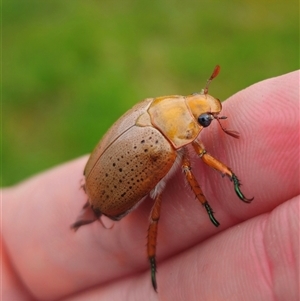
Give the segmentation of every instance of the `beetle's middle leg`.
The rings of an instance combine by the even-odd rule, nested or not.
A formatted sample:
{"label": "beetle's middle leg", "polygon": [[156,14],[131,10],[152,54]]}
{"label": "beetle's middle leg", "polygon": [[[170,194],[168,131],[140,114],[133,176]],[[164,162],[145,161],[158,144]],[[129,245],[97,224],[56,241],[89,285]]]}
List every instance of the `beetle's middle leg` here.
{"label": "beetle's middle leg", "polygon": [[153,205],[150,217],[150,224],[148,230],[147,252],[150,263],[151,271],[151,278],[153,287],[157,292],[156,271],[156,260],[155,258],[156,254],[157,232],[158,226],[158,222],[160,217],[161,203],[161,194],[158,194],[155,199],[154,205]]}
{"label": "beetle's middle leg", "polygon": [[250,203],[253,199],[254,198],[249,199],[244,196],[240,189],[240,182],[236,175],[231,171],[231,169],[221,162],[219,161],[209,154],[206,151],[198,142],[194,141],[193,140],[192,144],[196,152],[202,160],[204,163],[218,171],[224,176],[224,175],[228,176],[233,183],[234,185],[234,189],[238,197],[243,201],[247,203]]}
{"label": "beetle's middle leg", "polygon": [[194,193],[198,200],[199,200],[206,210],[212,223],[217,227],[219,226],[219,222],[214,218],[213,211],[205,197],[200,186],[199,185],[196,179],[191,170],[191,167],[190,162],[186,156],[183,156],[182,163],[183,170],[185,174],[187,180]]}

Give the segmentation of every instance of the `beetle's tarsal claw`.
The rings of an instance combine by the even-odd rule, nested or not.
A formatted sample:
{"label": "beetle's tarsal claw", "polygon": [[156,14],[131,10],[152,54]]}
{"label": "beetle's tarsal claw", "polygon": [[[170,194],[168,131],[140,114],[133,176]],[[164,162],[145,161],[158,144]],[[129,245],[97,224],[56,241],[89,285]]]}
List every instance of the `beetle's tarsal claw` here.
{"label": "beetle's tarsal claw", "polygon": [[250,203],[254,198],[254,197],[250,199],[246,198],[241,191],[240,188],[241,185],[239,180],[235,174],[232,174],[231,180],[232,180],[234,184],[234,188],[237,195],[240,199],[246,203]]}
{"label": "beetle's tarsal claw", "polygon": [[151,277],[152,285],[155,291],[157,292],[157,288],[156,275],[156,262],[155,257],[150,257],[150,263],[151,273]]}
{"label": "beetle's tarsal claw", "polygon": [[212,209],[208,203],[209,202],[206,202],[203,204],[207,212],[212,223],[217,227],[220,225],[218,221],[215,218],[213,214],[214,213]]}

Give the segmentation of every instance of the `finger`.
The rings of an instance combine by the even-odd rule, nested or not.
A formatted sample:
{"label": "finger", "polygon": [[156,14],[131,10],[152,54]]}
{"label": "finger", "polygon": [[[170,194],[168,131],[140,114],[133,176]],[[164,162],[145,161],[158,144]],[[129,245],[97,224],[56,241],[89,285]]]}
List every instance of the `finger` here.
{"label": "finger", "polygon": [[22,300],[27,301],[32,300],[32,295],[29,293],[20,280],[16,275],[14,269],[11,264],[9,259],[2,245],[1,252],[1,272],[2,276],[1,283],[1,296],[2,300]]}
{"label": "finger", "polygon": [[159,288],[157,295],[152,289],[147,272],[130,277],[123,278],[113,283],[103,286],[98,286],[64,300],[97,300],[97,298],[118,300],[126,296],[128,300],[134,299],[141,300],[166,300],[179,301],[183,299],[197,301],[201,295],[201,300],[243,300],[247,301],[258,300],[297,300],[298,296],[299,252],[298,238],[299,234],[299,206],[300,200],[299,196],[286,202],[268,214],[262,215],[246,222],[237,227],[233,227],[206,241],[169,259],[161,264],[158,271]]}
{"label": "finger", "polygon": [[298,295],[299,253],[298,239],[299,235],[299,208],[300,200],[298,196],[274,209],[271,213],[258,216],[236,227],[231,228],[183,253],[161,264],[158,273],[158,280],[160,284],[160,291],[165,300],[181,300],[181,296],[185,296],[187,300],[199,300],[200,295],[202,300],[281,300],[297,300]]}
{"label": "finger", "polygon": [[[83,289],[97,283],[101,283],[148,268],[144,255],[145,235],[148,224],[148,216],[152,204],[148,199],[138,209],[116,224],[111,231],[104,230],[98,223],[84,227],[75,234],[69,232],[69,224],[73,222],[80,208],[86,200],[84,193],[78,188],[86,158],[52,171],[19,187],[17,195],[10,195],[11,200],[7,205],[10,209],[5,223],[7,232],[5,239],[6,244],[22,278],[29,287],[33,289],[37,296],[45,294],[59,296]],[[217,232],[207,219],[205,213],[185,186],[182,176],[179,171],[173,180],[169,182],[164,193],[165,202],[163,203],[158,242],[159,247],[158,258],[162,259],[181,251]],[[196,171],[206,171],[199,175],[209,199],[214,199],[214,208],[223,220],[224,229],[230,225],[258,214],[261,207],[265,203],[260,202],[255,209],[242,211],[243,204],[238,202],[230,186],[215,184],[221,181],[220,177],[212,172],[207,176],[208,170],[196,161]],[[209,131],[203,139],[208,150],[219,159],[223,156],[230,161],[241,163],[249,164],[245,154],[247,150],[250,154],[255,153],[261,144],[255,143],[256,148],[251,146],[251,141],[246,139],[238,144],[228,143],[226,139],[209,139]],[[43,273],[48,276],[63,274],[63,282],[60,278],[48,284],[42,276]],[[36,269],[28,270],[28,262],[37,258],[43,263]],[[252,171],[247,178],[247,183],[255,182],[258,173]],[[242,153],[242,160],[234,154],[241,145],[245,153]],[[273,188],[275,196],[281,189],[286,190],[285,181],[282,186]],[[264,185],[258,185],[254,191],[263,195]],[[267,196],[261,199],[272,204],[267,209],[274,205],[274,200]],[[25,245],[28,246],[20,257],[17,251]],[[243,123],[243,117],[239,116],[232,121]],[[228,200],[225,207],[221,202],[225,195]],[[31,233],[30,237],[23,235],[20,240],[20,233]],[[221,142],[230,148],[226,148],[217,146]],[[239,170],[244,180],[244,169]],[[10,225],[9,221],[14,221],[14,226]],[[27,202],[20,203],[23,198]],[[275,198],[277,202],[283,199]],[[256,130],[259,134],[259,125]],[[227,109],[225,104],[225,113]]]}

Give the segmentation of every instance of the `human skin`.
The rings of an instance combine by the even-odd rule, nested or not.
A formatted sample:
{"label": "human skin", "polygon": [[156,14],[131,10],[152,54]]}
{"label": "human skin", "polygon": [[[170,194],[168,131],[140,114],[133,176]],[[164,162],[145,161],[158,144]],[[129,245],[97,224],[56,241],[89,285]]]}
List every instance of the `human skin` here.
{"label": "human skin", "polygon": [[35,176],[15,186],[2,190],[2,288],[2,300],[156,300],[231,300],[257,300],[299,300],[299,153],[299,70],[288,74],[258,83],[234,95],[224,103],[221,114],[229,118],[221,123],[225,128],[240,131],[240,139],[235,139],[225,134],[216,121],[201,132],[200,138],[209,153],[232,168],[242,183],[241,189],[247,198],[255,197],[251,204],[244,204],[235,194],[232,182],[207,166],[192,154],[192,170],[199,182],[220,224],[218,228],[214,226],[186,183],[180,168],[168,183],[162,195],[161,217],[158,227],[157,258],[157,271],[158,293],[151,286],[150,272],[146,254],[146,238],[152,201],[149,197],[135,210],[118,222],[103,219],[106,229],[98,222],[83,226],[76,232],[70,229],[87,198],[81,186],[87,156],[62,165]]}

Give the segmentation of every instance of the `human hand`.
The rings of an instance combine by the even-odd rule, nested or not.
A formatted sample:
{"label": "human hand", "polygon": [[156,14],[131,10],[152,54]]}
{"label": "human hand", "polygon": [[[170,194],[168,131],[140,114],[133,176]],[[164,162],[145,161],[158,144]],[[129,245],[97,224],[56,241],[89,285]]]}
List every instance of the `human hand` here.
{"label": "human hand", "polygon": [[180,169],[168,183],[162,197],[162,212],[158,228],[157,267],[158,294],[155,293],[151,285],[149,266],[146,255],[146,236],[149,215],[153,201],[148,198],[135,210],[114,225],[112,229],[105,229],[98,222],[82,227],[75,233],[69,229],[86,200],[86,196],[80,187],[86,156],[38,175],[20,184],[2,191],[2,233],[3,241],[2,300],[180,300],[254,300],[298,300],[299,296],[299,71],[261,82],[244,90],[233,96],[223,104],[222,115],[228,116],[228,120],[223,122],[224,126],[240,132],[240,139],[236,140],[224,134],[216,122],[204,130],[200,137],[208,152],[221,161],[230,166],[242,182],[242,189],[247,197],[255,197],[253,202],[248,205],[240,201],[235,194],[232,183],[202,163],[200,159],[192,159],[192,169],[221,225],[217,228],[212,225],[206,213],[185,183]]}

